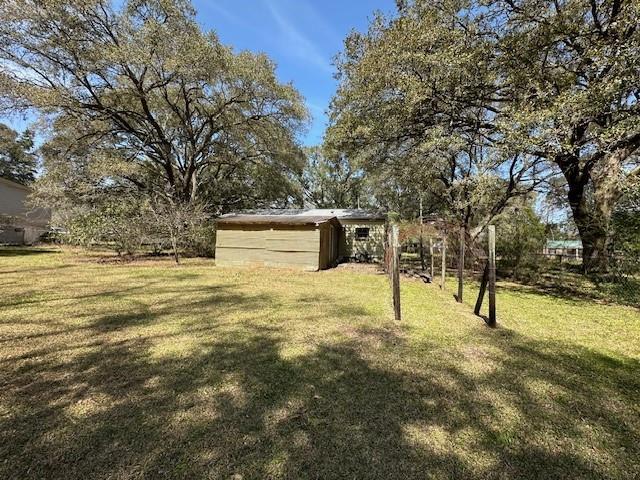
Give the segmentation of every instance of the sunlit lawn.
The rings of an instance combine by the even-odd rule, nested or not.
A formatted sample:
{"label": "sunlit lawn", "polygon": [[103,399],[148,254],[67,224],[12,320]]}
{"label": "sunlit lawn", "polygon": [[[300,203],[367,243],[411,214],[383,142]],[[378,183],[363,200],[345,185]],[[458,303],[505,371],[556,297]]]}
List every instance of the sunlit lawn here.
{"label": "sunlit lawn", "polygon": [[636,478],[640,477],[640,314],[637,309],[548,294],[512,284],[503,284],[498,292],[498,329],[490,329],[471,313],[475,290],[468,284],[464,304],[455,304],[453,280],[444,293],[435,286],[405,279],[402,288],[404,321],[397,325],[392,321],[387,277],[343,268],[313,274],[283,270],[218,268],[210,260],[189,260],[177,268],[168,259],[124,264],[101,262],[80,252],[0,249],[0,478],[114,478],[256,478],[368,478],[391,479],[424,478]]}

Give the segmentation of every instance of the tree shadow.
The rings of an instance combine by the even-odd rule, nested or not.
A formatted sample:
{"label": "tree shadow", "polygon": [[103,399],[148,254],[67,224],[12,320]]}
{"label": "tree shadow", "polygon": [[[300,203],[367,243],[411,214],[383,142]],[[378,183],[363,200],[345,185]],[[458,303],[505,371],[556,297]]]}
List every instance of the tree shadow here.
{"label": "tree shadow", "polygon": [[589,279],[576,274],[572,275],[565,272],[558,272],[558,275],[551,273],[540,276],[537,280],[525,283],[501,283],[501,288],[518,293],[532,294],[532,293],[555,298],[570,302],[596,301],[603,303],[616,304],[640,308],[640,279],[631,278],[617,283],[591,283]]}
{"label": "tree shadow", "polygon": [[[246,296],[221,286],[197,301],[177,301],[152,310],[134,305],[127,311],[106,312],[88,324],[74,342],[52,335],[48,346],[2,363],[0,433],[0,477],[7,478],[232,478],[368,478],[391,479],[422,478],[632,478],[640,473],[638,463],[640,384],[637,359],[615,358],[574,345],[529,339],[507,329],[491,330],[479,328],[474,343],[448,348],[428,339],[408,341],[408,327],[387,328],[355,325],[343,338],[320,338],[307,349],[284,355],[289,341],[285,318],[266,320],[262,313],[265,302],[277,306],[281,299],[264,295]],[[187,322],[171,329],[144,331],[146,326],[183,310],[208,314],[207,321]],[[366,311],[334,301],[334,309],[345,309],[346,314],[366,315]],[[234,310],[250,313],[243,322],[232,320]],[[304,321],[321,322],[326,312],[317,312]],[[172,352],[171,345],[189,342],[190,348]]]}
{"label": "tree shadow", "polygon": [[44,254],[57,254],[61,253],[58,250],[39,247],[20,247],[0,246],[0,257],[15,257],[30,256]]}

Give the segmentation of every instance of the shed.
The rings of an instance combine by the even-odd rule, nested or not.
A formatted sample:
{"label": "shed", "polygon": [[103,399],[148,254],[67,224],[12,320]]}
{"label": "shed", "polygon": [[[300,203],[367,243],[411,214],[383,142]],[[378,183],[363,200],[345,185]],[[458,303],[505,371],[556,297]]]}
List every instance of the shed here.
{"label": "shed", "polygon": [[337,261],[340,224],[334,215],[269,215],[246,213],[224,215],[217,220],[216,261],[218,265],[260,265],[290,267],[313,271],[332,267]]}
{"label": "shed", "polygon": [[360,209],[326,209],[308,208],[306,209],[259,209],[243,211],[241,215],[250,215],[263,218],[267,217],[293,219],[301,217],[335,217],[339,224],[337,261],[382,261],[384,257],[384,244],[386,229],[386,215],[375,211]]}

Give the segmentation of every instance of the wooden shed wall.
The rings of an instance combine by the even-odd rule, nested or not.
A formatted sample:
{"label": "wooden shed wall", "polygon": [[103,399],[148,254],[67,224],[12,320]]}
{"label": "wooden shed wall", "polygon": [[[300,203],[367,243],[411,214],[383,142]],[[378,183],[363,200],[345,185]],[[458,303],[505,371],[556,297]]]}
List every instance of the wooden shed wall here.
{"label": "wooden shed wall", "polygon": [[217,233],[216,260],[219,265],[245,265],[252,264],[301,268],[309,270],[316,270],[320,267],[319,263],[320,243],[320,232],[318,227],[310,226],[249,226],[235,225],[233,226],[219,226]]}
{"label": "wooden shed wall", "polygon": [[[377,220],[341,220],[343,231],[341,235],[340,250],[340,258],[350,258],[365,252],[369,254],[374,260],[382,260],[384,256],[385,222]],[[357,240],[355,234],[356,229],[362,227],[369,228],[369,238],[365,240]]]}

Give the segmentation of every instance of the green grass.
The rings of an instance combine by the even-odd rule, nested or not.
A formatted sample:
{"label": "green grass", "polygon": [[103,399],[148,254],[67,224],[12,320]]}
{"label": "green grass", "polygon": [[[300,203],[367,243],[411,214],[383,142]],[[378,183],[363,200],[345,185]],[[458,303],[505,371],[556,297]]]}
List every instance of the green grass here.
{"label": "green grass", "polygon": [[168,260],[113,263],[79,252],[0,249],[0,478],[120,479],[143,478],[350,478],[404,479],[409,478],[568,478],[638,478],[640,471],[640,312],[632,307],[600,303],[505,283],[498,290],[498,328],[490,329],[470,312],[476,293],[469,283],[464,304],[455,304],[453,280],[443,293],[437,286],[402,280],[403,323],[393,323],[386,276],[343,269],[308,274],[284,270],[219,268],[212,261],[192,259],[177,267]]}

